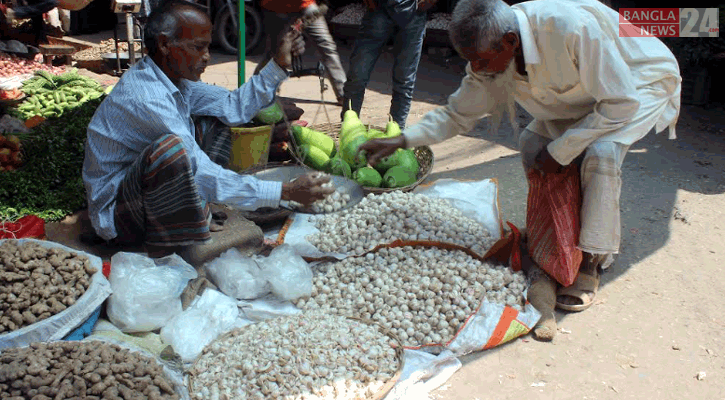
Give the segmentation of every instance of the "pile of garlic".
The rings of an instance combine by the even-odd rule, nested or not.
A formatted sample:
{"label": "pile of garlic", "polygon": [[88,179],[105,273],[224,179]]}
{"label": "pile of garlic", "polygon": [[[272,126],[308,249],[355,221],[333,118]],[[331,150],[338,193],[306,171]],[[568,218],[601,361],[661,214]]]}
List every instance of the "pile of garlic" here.
{"label": "pile of garlic", "polygon": [[358,399],[370,396],[382,388],[397,372],[400,362],[393,346],[398,346],[377,327],[317,310],[292,316],[272,319],[246,326],[214,342],[206,348],[191,370],[191,399],[217,400],[222,399],[303,399],[307,400],[338,399]]}
{"label": "pile of garlic", "polygon": [[351,198],[350,194],[341,192],[338,190],[334,192],[334,193],[322,200],[319,200],[313,203],[310,207],[311,210],[316,213],[330,213],[339,211],[346,207]]}
{"label": "pile of garlic", "polygon": [[[316,201],[309,206],[310,210],[315,213],[330,213],[339,211],[346,207],[351,198],[350,194],[343,191],[337,187],[335,192],[321,200]],[[300,203],[294,201],[290,201],[290,207],[301,210],[306,210],[306,207]],[[333,187],[334,185],[331,179],[328,183],[321,185],[321,187]]]}
{"label": "pile of garlic", "polygon": [[308,241],[323,253],[347,253],[362,254],[380,244],[387,244],[399,239],[404,240],[430,240],[456,244],[470,249],[483,256],[495,242],[484,226],[478,222],[464,215],[446,200],[417,194],[394,191],[382,194],[369,194],[356,205],[333,215],[314,217],[318,232],[307,236]]}
{"label": "pile of garlic", "polygon": [[426,23],[426,28],[431,29],[448,30],[449,25],[452,17],[450,13],[434,13]]}
{"label": "pile of garlic", "polygon": [[353,3],[341,8],[339,13],[332,18],[331,21],[333,23],[349,25],[359,25],[367,9],[365,5],[361,3]]}
{"label": "pile of garlic", "polygon": [[369,253],[362,257],[349,257],[341,261],[317,266],[322,273],[315,275],[311,298],[297,300],[296,305],[302,309],[319,309],[347,316],[353,316],[372,320],[389,329],[409,348],[429,344],[448,343],[465,322],[477,309],[484,297],[492,303],[508,304],[521,312],[524,304],[525,278],[523,272],[514,272],[508,268],[482,262],[459,250],[405,246],[396,248],[382,248],[374,253]]}

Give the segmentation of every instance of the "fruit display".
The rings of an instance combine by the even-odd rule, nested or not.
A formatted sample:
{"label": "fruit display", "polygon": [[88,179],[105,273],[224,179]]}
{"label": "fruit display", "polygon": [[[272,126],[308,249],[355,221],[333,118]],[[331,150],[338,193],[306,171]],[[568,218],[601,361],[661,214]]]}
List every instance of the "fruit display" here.
{"label": "fruit display", "polygon": [[354,180],[365,188],[402,188],[416,183],[421,167],[415,152],[411,149],[399,149],[391,155],[381,160],[375,165],[369,165],[364,152],[359,152],[360,146],[370,140],[396,137],[402,134],[400,127],[396,122],[390,119],[386,126],[384,131],[371,127],[366,127],[358,117],[354,110],[348,109],[343,116],[343,120],[340,130],[338,143],[327,134],[308,127],[296,126],[292,127],[294,138],[297,144],[297,155],[304,164],[314,169]]}
{"label": "fruit display", "polygon": [[11,135],[4,136],[0,135],[0,172],[8,171],[11,172],[22,166],[23,162],[23,156],[21,150],[21,142],[18,136],[10,134]]}

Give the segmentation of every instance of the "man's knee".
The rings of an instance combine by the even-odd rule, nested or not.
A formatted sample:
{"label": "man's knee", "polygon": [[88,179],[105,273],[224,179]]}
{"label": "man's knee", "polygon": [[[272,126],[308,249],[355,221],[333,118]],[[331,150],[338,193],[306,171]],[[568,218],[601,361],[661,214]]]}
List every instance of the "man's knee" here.
{"label": "man's knee", "polygon": [[147,168],[154,170],[158,168],[164,168],[173,165],[190,164],[190,160],[183,140],[180,136],[173,134],[165,134],[160,137],[150,145],[147,154],[146,162]]}
{"label": "man's knee", "polygon": [[619,177],[621,173],[621,167],[624,150],[622,145],[615,142],[606,142],[593,142],[587,149],[582,164],[581,171],[584,178],[591,174],[598,174]]}
{"label": "man's knee", "polygon": [[530,130],[524,129],[519,137],[519,150],[521,153],[522,161],[525,172],[534,166],[536,157],[542,149],[548,145],[551,141],[549,139],[545,138]]}

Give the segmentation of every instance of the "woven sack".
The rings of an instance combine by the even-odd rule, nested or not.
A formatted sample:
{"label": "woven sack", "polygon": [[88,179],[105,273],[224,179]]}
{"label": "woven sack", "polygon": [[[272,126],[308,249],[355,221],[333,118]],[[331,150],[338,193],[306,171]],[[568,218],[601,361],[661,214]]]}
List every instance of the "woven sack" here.
{"label": "woven sack", "polygon": [[578,247],[580,229],[581,195],[580,177],[577,165],[571,164],[563,169],[561,173],[548,173],[542,176],[538,171],[532,169],[527,172],[529,187],[526,220],[529,251],[532,259],[537,265],[564,286],[570,286],[576,278],[583,257],[582,252]]}

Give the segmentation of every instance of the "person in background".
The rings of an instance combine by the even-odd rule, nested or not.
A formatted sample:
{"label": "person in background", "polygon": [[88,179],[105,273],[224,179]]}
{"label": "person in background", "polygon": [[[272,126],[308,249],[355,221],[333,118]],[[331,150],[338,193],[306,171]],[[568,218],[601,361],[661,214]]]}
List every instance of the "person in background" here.
{"label": "person in background", "polygon": [[[245,210],[278,206],[281,200],[292,200],[306,205],[330,195],[334,189],[321,186],[330,178],[307,174],[290,183],[264,181],[225,169],[232,148],[229,127],[249,122],[261,109],[274,101],[275,90],[287,78],[291,57],[304,52],[304,42],[299,33],[288,29],[279,36],[276,55],[260,73],[234,91],[199,82],[209,60],[212,26],[207,14],[194,4],[173,0],[152,11],[145,28],[145,43],[149,53],[127,71],[98,108],[88,127],[82,176],[86,187],[90,221],[98,236],[117,245],[144,245],[150,257],[159,257],[174,253],[183,254],[186,247],[210,240],[210,202],[226,203]],[[202,129],[192,118],[199,116],[215,117],[222,123],[209,125],[221,129]]]}
{"label": "person in background", "polygon": [[[78,11],[84,8],[94,0],[32,0],[25,3],[27,4],[21,4],[11,7],[0,5],[1,18],[0,25],[12,26],[12,21],[17,20],[30,19],[34,31],[36,36],[36,44],[41,44],[49,42],[47,38],[48,33],[45,28],[43,15],[56,8],[60,10]],[[9,29],[3,26],[0,31],[4,36],[9,34],[2,32]]]}
{"label": "person in background", "polygon": [[509,6],[501,0],[460,0],[453,13],[449,31],[451,40],[458,53],[469,62],[460,88],[450,96],[446,105],[426,114],[418,124],[407,129],[397,138],[371,140],[359,148],[368,152],[368,160],[372,165],[398,148],[433,144],[470,131],[481,117],[491,116],[495,128],[506,111],[516,131],[515,109],[517,101],[534,119],[520,135],[519,145],[525,170],[535,169],[546,176],[582,158],[580,169],[582,194],[581,223],[578,247],[585,255],[573,285],[563,287],[534,265],[530,274],[529,301],[543,314],[533,333],[538,340],[552,340],[556,332],[554,306],[571,311],[582,311],[592,304],[598,289],[601,271],[611,265],[620,247],[620,216],[621,166],[630,146],[652,131],[661,132],[669,127],[670,137],[674,139],[674,128],[679,115],[681,83],[679,67],[674,55],[657,37],[619,37],[619,13],[595,0],[536,0]]}
{"label": "person in background", "polygon": [[262,0],[261,4],[266,35],[265,50],[265,57],[256,67],[254,74],[258,74],[274,54],[274,39],[282,31],[298,20],[303,20],[302,32],[311,39],[313,43],[322,56],[322,62],[329,79],[338,104],[342,104],[343,90],[346,79],[345,72],[342,66],[335,41],[330,33],[325,16],[327,9],[326,5],[319,5],[313,0],[297,0],[293,1],[279,0]]}
{"label": "person in background", "polygon": [[427,19],[427,12],[438,0],[364,0],[368,9],[361,22],[350,59],[344,91],[344,99],[341,117],[348,108],[360,115],[366,88],[375,65],[384,47],[393,37],[393,47],[394,61],[392,73],[392,97],[390,111],[392,118],[401,128],[405,127],[413,96],[418,66],[421,55]]}

